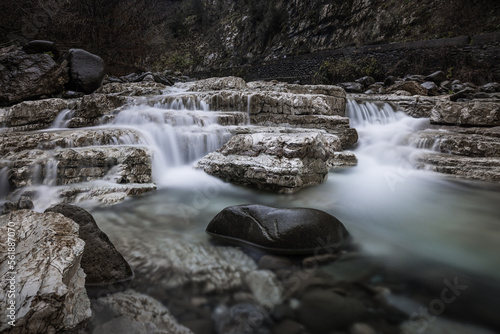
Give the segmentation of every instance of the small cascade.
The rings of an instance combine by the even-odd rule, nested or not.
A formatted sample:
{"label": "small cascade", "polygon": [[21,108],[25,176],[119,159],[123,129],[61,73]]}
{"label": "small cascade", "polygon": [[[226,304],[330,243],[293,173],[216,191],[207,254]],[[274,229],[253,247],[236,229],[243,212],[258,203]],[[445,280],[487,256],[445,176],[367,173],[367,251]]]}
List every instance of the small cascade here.
{"label": "small cascade", "polygon": [[376,103],[368,101],[360,103],[354,100],[348,99],[346,109],[346,114],[350,118],[352,127],[365,126],[371,124],[389,124],[401,118],[401,114],[397,114],[393,107],[388,103]]}
{"label": "small cascade", "polygon": [[[221,147],[231,136],[229,131],[218,125],[216,113],[208,111],[208,105],[191,100],[186,104],[180,100],[175,100],[161,107],[139,106],[134,106],[121,111],[113,120],[113,126],[129,127],[141,132],[143,139],[141,144],[151,146],[155,154],[155,165],[162,170],[168,167],[180,166],[191,162]],[[196,110],[197,104],[203,109]]]}
{"label": "small cascade", "polygon": [[59,113],[54,121],[50,127],[50,129],[53,129],[68,128],[69,123],[71,120],[74,114],[74,110],[68,109],[64,109]]}
{"label": "small cascade", "polygon": [[48,186],[56,186],[57,184],[57,169],[59,162],[54,159],[49,159],[46,163],[44,167],[44,175],[43,179],[42,184]]}
{"label": "small cascade", "polygon": [[408,146],[407,140],[410,135],[421,129],[429,121],[426,119],[415,119],[401,112],[396,111],[389,103],[377,103],[369,101],[358,102],[354,100],[349,99],[347,105],[346,112],[351,121],[351,125],[357,129],[359,136],[358,146],[356,150],[356,154],[361,160],[370,161],[376,165],[392,165],[397,168],[397,166],[403,164],[406,168],[412,164],[414,154],[420,152],[418,148],[412,145]]}
{"label": "small cascade", "polygon": [[4,167],[0,169],[0,198],[4,198],[10,191],[9,178],[9,167]]}

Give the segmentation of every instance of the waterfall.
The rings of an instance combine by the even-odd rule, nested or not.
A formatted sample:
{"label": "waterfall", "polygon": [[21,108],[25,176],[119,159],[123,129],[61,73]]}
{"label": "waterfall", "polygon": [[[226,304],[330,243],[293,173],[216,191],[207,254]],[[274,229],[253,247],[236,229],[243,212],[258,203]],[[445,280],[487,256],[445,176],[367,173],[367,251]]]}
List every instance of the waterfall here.
{"label": "waterfall", "polygon": [[180,99],[175,99],[167,104],[157,104],[153,106],[142,105],[132,106],[121,111],[116,115],[111,125],[115,126],[132,128],[140,133],[142,138],[140,144],[146,145],[152,148],[154,153],[153,164],[154,177],[155,181],[160,183],[167,169],[188,164],[219,148],[231,138],[231,132],[217,123],[217,113],[209,111],[208,105],[202,101],[197,103],[191,98],[187,102]]}
{"label": "waterfall", "polygon": [[74,114],[74,110],[68,109],[64,109],[59,113],[50,127],[50,129],[54,129],[67,128],[69,123],[71,120]]}
{"label": "waterfall", "polygon": [[395,112],[394,108],[388,103],[378,103],[367,101],[359,103],[354,100],[348,99],[346,109],[346,114],[350,118],[352,127],[365,126],[371,124],[388,124],[396,121],[402,117],[402,113],[399,114]]}

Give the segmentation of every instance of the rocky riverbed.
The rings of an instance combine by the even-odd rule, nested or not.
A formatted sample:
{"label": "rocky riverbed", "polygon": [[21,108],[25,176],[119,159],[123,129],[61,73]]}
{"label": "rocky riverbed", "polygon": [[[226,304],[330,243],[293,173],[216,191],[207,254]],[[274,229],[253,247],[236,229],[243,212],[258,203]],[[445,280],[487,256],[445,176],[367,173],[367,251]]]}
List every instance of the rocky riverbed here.
{"label": "rocky riverbed", "polygon": [[[494,186],[500,179],[500,105],[496,91],[481,95],[480,90],[497,90],[494,85],[461,92],[461,97],[437,94],[443,83],[437,74],[420,83],[417,77],[386,83],[388,94],[373,95],[374,85],[385,86],[366,79],[356,83],[373,92],[354,94],[334,85],[302,85],[273,82],[247,82],[237,77],[217,78],[173,84],[165,74],[152,73],[108,80],[102,87],[89,86],[76,94],[48,97],[56,91],[35,91],[17,98],[8,90],[0,116],[3,126],[0,136],[0,182],[5,214],[0,221],[2,231],[14,224],[17,237],[16,263],[24,269],[18,274],[17,327],[9,329],[11,333],[79,332],[92,333],[126,332],[137,333],[381,333],[420,332],[424,323],[437,333],[452,328],[458,333],[488,333],[488,331],[441,318],[431,322],[422,315],[414,316],[415,300],[434,296],[442,287],[420,278],[430,273],[406,275],[366,251],[368,243],[359,245],[358,220],[374,221],[369,206],[381,204],[384,196],[406,209],[407,192],[393,194],[381,192],[359,207],[355,202],[384,187],[372,174],[379,166],[362,176],[354,172],[366,166],[366,148],[374,157],[393,163],[392,150],[408,151],[409,171],[385,171],[397,183],[418,183],[407,177],[417,169],[432,171],[462,179],[483,181],[480,185]],[[458,307],[448,306],[444,315],[496,328],[495,302],[479,287],[474,265],[466,268],[469,275],[448,275],[457,263],[436,271],[458,290],[466,284],[476,291],[462,298],[468,303],[482,302],[483,309],[463,311]],[[404,132],[380,129],[372,139],[397,145],[378,147],[366,145],[362,124],[409,127]],[[62,79],[70,80],[58,72],[67,65],[42,56],[4,49],[11,57],[40,58]],[[247,205],[224,210],[226,206],[245,203],[250,200],[285,207],[309,206],[325,208],[329,213],[306,208],[289,210]],[[181,188],[175,188],[176,168],[189,167],[188,176],[176,181],[190,184]],[[59,202],[76,203],[94,209],[94,218],[81,208],[61,203],[43,213],[37,213]],[[217,216],[207,231],[232,245],[208,239],[203,231],[213,217]],[[8,271],[7,258],[1,258],[0,271],[5,278]],[[331,211],[343,212],[348,224],[329,215]],[[333,194],[332,185],[344,190],[345,194]],[[10,285],[3,282],[1,293],[6,296]],[[436,94],[429,94],[432,88],[428,81],[438,85]],[[363,189],[352,198],[349,188]],[[212,207],[211,202],[221,196],[221,202]],[[108,211],[102,207],[122,202]],[[354,220],[345,210],[358,213]],[[360,167],[356,154],[365,159]],[[301,216],[308,224],[296,223]],[[166,194],[168,201],[156,202]],[[186,195],[186,186],[195,193]],[[25,93],[33,88],[23,85]],[[158,197],[150,193],[158,188]],[[134,200],[127,198],[147,194]],[[184,223],[192,218],[196,224]]]}

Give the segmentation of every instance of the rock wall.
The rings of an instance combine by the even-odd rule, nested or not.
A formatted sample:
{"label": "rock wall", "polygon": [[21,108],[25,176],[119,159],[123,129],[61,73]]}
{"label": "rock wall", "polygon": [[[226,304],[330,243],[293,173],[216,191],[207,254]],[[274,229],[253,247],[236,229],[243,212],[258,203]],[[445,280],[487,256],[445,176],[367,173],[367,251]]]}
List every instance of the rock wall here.
{"label": "rock wall", "polygon": [[413,64],[408,63],[410,59],[418,58],[426,62],[421,64],[426,72],[441,70],[453,72],[458,70],[457,66],[463,66],[462,71],[476,71],[481,69],[492,74],[488,81],[500,81],[500,33],[491,33],[489,34],[403,43],[371,45],[323,51],[302,55],[294,56],[248,65],[232,67],[218,68],[207,71],[191,73],[191,76],[202,78],[208,77],[234,75],[242,76],[247,80],[278,80],[291,82],[296,81],[303,83],[315,83],[315,76],[324,62],[331,58],[336,59],[347,57],[357,60],[368,58],[374,58],[381,72],[402,76],[407,75]]}

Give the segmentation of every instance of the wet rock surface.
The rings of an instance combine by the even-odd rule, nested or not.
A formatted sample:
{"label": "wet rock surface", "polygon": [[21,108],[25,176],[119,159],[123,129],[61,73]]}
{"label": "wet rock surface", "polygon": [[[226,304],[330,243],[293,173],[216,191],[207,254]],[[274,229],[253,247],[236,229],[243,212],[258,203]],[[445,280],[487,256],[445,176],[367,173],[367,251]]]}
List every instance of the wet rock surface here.
{"label": "wet rock surface", "polygon": [[225,208],[211,220],[206,230],[211,236],[233,243],[247,244],[274,253],[297,254],[305,254],[320,250],[323,246],[327,247],[338,248],[348,240],[348,233],[343,224],[334,217],[322,211],[304,208],[282,209],[258,205],[246,205]]}
{"label": "wet rock surface", "polygon": [[86,274],[86,285],[103,284],[107,284],[132,279],[133,273],[130,267],[121,254],[118,252],[105,233],[100,230],[91,214],[82,208],[69,204],[59,204],[49,207],[45,212],[52,212],[59,213],[79,224],[79,236],[85,243],[85,248],[81,260],[81,266]]}
{"label": "wet rock surface", "polygon": [[500,126],[500,102],[469,101],[471,102],[440,102],[432,109],[430,118],[432,123],[437,124],[468,126]]}
{"label": "wet rock surface", "polygon": [[323,183],[326,179],[330,167],[334,165],[335,153],[341,150],[342,146],[338,137],[330,134],[268,134],[258,134],[236,135],[218,151],[209,154],[197,163],[196,168],[201,168],[207,173],[233,183],[274,191],[286,193],[294,192],[306,186]]}
{"label": "wet rock surface", "polygon": [[[91,316],[90,303],[84,285],[86,276],[80,266],[80,260],[84,250],[85,242],[78,237],[78,224],[58,213],[38,213],[27,210],[21,210],[0,217],[0,227],[2,231],[7,231],[7,226],[15,230],[17,271],[15,278],[17,289],[15,311],[16,319],[14,327],[9,326],[6,321],[1,321],[0,330],[4,333],[38,333],[61,332],[77,332],[83,329]],[[0,260],[0,276],[4,278],[9,276],[8,258],[3,256]],[[0,295],[3,301],[6,301],[9,289],[9,281],[3,280]],[[7,315],[7,303],[2,301],[0,308],[3,314]],[[1,245],[3,254],[7,254],[7,243]]]}
{"label": "wet rock surface", "polygon": [[170,334],[193,334],[189,329],[179,324],[166,307],[160,302],[149,296],[137,292],[133,290],[128,290],[92,300],[92,307],[94,316],[86,330],[87,333],[92,334],[119,333],[147,333]]}

